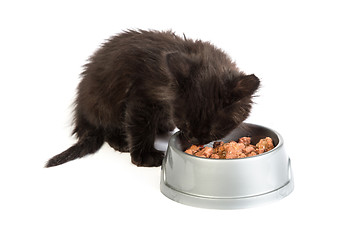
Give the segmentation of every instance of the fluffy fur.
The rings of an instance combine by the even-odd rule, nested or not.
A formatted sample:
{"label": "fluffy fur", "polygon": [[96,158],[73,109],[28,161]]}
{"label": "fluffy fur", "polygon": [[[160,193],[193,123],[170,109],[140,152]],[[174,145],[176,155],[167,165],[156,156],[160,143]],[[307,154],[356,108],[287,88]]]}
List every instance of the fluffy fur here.
{"label": "fluffy fur", "polygon": [[173,130],[176,125],[190,142],[196,144],[203,144],[223,137],[247,118],[251,108],[251,97],[259,86],[259,79],[254,75],[246,75],[237,68],[235,64],[224,52],[207,42],[188,39],[177,36],[172,32],[140,31],[128,31],[117,35],[106,41],[100,49],[96,51],[85,66],[81,81],[78,86],[74,112],[74,133],[78,139],[77,143],[65,151],[47,161],[46,167],[52,167],[95,152],[106,142],[115,149],[122,152],[130,152],[132,161],[136,166],[157,166],[161,165],[164,153],[154,148],[155,135]]}

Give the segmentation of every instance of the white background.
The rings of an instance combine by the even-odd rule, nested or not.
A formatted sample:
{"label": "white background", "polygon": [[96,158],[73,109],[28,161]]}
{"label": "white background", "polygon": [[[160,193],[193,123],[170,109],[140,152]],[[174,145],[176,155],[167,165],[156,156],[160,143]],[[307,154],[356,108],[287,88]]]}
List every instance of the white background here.
{"label": "white background", "polygon": [[[21,1],[0,2],[0,109],[1,115],[0,196],[0,239],[145,239],[280,239],[359,239],[360,140],[359,121],[360,12],[356,1],[251,1],[143,1]],[[275,129],[283,135],[295,177],[295,191],[283,200],[251,209],[222,211],[193,208],[173,202],[162,195],[159,190],[160,168],[139,168],[131,164],[129,154],[116,152],[106,144],[96,154],[50,169],[42,168],[47,159],[71,146],[76,140],[70,136],[71,130],[72,105],[83,64],[105,39],[128,28],[167,30],[171,29],[190,38],[209,41],[226,51],[246,73],[255,73],[263,82],[249,121]]]}

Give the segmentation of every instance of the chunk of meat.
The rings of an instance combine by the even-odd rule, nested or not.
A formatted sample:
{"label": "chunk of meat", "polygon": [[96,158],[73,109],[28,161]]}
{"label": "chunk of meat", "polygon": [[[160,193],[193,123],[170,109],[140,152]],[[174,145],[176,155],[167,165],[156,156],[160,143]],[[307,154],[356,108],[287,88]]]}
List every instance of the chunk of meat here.
{"label": "chunk of meat", "polygon": [[243,143],[245,146],[249,146],[251,143],[251,138],[249,137],[241,137],[243,138],[239,138],[239,143]]}
{"label": "chunk of meat", "polygon": [[203,148],[199,151],[195,153],[195,156],[202,157],[204,157],[209,158],[213,152],[213,148],[209,147],[205,147]]}
{"label": "chunk of meat", "polygon": [[245,147],[246,146],[242,143],[237,143],[234,141],[230,141],[232,142],[226,143],[224,144],[225,154],[225,158],[227,159],[231,159],[240,157],[240,156],[242,152]]}
{"label": "chunk of meat", "polygon": [[258,154],[254,151],[250,152],[248,155],[247,153],[247,157],[255,156]]}
{"label": "chunk of meat", "polygon": [[210,158],[219,159],[220,159],[220,156],[217,154],[215,153],[211,155]]}
{"label": "chunk of meat", "polygon": [[199,151],[200,147],[200,146],[193,145],[185,151],[187,153],[192,155],[197,152]]}
{"label": "chunk of meat", "polygon": [[250,146],[245,147],[243,151],[245,154],[249,154],[251,152],[255,151],[255,149],[253,145],[248,145]]}
{"label": "chunk of meat", "polygon": [[259,154],[263,153],[272,149],[273,148],[274,148],[272,140],[270,137],[265,137],[267,138],[261,139],[260,140],[256,145],[258,155]]}

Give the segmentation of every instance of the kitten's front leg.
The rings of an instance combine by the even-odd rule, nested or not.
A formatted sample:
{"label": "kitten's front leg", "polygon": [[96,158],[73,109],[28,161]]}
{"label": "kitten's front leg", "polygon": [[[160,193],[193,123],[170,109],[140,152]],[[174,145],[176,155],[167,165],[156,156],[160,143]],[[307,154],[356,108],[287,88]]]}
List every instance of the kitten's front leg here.
{"label": "kitten's front leg", "polygon": [[126,114],[126,130],[129,144],[132,163],[138,166],[153,167],[160,166],[164,157],[164,153],[154,148],[154,144],[157,127],[157,115],[159,110],[155,107],[138,101],[128,104]]}

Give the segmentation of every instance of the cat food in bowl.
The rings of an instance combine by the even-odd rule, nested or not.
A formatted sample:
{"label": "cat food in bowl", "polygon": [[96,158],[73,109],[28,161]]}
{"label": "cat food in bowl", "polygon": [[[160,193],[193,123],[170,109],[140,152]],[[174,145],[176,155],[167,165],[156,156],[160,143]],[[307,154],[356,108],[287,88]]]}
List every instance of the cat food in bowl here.
{"label": "cat food in bowl", "polygon": [[270,137],[267,137],[259,140],[259,142],[254,145],[251,144],[251,137],[243,137],[239,138],[238,142],[232,141],[228,143],[221,142],[214,142],[212,147],[208,147],[193,145],[184,152],[186,153],[200,157],[220,159],[226,159],[243,158],[257,155],[269,151],[274,148],[272,140]]}
{"label": "cat food in bowl", "polygon": [[[241,126],[233,131],[219,142],[211,143],[204,146],[192,146],[178,131],[170,138],[165,158],[162,165],[161,176],[161,192],[169,198],[177,202],[196,207],[220,209],[234,209],[251,207],[263,203],[284,198],[292,192],[293,188],[293,180],[291,169],[290,160],[285,151],[283,139],[280,134],[268,128],[256,124],[243,123]],[[219,157],[208,158],[215,153],[213,149],[228,143],[235,144],[233,143],[244,143],[245,147],[251,145],[255,150],[250,151],[250,148],[246,151],[253,152],[252,156],[240,156],[236,158],[226,158],[226,153],[220,153]],[[260,144],[256,154],[256,143]],[[265,149],[259,151],[261,143]],[[195,153],[199,153],[197,157]]]}

